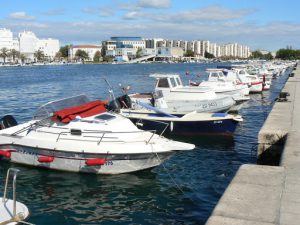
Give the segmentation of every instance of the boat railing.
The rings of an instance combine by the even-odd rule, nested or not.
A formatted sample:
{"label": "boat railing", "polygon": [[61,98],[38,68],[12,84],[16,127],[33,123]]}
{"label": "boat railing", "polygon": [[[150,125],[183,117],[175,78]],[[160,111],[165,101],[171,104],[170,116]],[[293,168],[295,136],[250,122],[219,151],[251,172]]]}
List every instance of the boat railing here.
{"label": "boat railing", "polygon": [[[148,140],[143,140],[140,142],[145,142],[148,144],[156,133],[158,131],[154,130],[150,130],[144,131],[145,130],[131,131],[116,132],[112,131],[94,130],[81,131],[81,130],[74,129],[70,131],[65,131],[65,129],[63,128],[56,127],[56,129],[64,129],[64,131],[54,132],[42,130],[35,130],[38,132],[43,133],[47,133],[57,135],[56,143],[60,140],[64,140],[81,141],[93,142],[97,142],[98,146],[102,142],[125,142],[121,140],[111,140],[114,139],[118,139],[118,137],[116,136],[107,136],[107,135],[128,134],[141,133],[145,133],[149,132],[152,133]],[[86,138],[94,138],[99,140],[87,140],[81,139],[67,138],[61,137],[66,135],[71,135]],[[41,127],[47,127],[49,126],[38,125]],[[95,136],[95,135],[96,134],[100,134],[100,136]],[[108,141],[104,141],[103,139],[110,140]],[[95,134],[93,135],[90,134]]]}
{"label": "boat railing", "polygon": [[6,181],[5,180],[4,194],[2,200],[3,204],[4,202],[4,205],[7,200],[7,197],[8,183],[11,172],[13,175],[13,217],[16,217],[16,180],[17,174],[20,170],[13,168],[9,168],[7,172]]}

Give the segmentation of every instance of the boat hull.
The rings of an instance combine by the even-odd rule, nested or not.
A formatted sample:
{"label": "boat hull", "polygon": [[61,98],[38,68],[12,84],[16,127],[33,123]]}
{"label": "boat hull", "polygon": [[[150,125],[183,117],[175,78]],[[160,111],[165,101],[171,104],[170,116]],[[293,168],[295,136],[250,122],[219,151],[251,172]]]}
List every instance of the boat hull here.
{"label": "boat hull", "polygon": [[129,118],[132,122],[136,124],[140,129],[147,130],[151,130],[156,129],[160,133],[164,131],[164,134],[169,135],[200,135],[206,134],[231,135],[235,130],[238,122],[232,119],[217,120],[201,121],[165,121],[151,120],[135,118]]}
{"label": "boat hull", "polygon": [[232,97],[227,97],[228,96],[221,98],[222,97],[212,100],[192,101],[170,101],[166,100],[166,101],[168,108],[164,108],[159,106],[161,105],[156,105],[156,108],[157,107],[168,113],[172,114],[181,115],[186,114],[193,111],[202,112],[224,112],[231,108],[235,103],[235,102]]}
{"label": "boat hull", "polygon": [[[127,173],[156,167],[169,158],[175,151],[172,151],[155,153],[123,154],[98,154],[71,152],[66,152],[57,150],[41,149],[32,147],[24,146],[6,145],[8,146],[0,146],[1,149],[11,149],[11,158],[2,157],[2,159],[11,161],[12,162],[30,166],[40,167],[57,170],[72,172],[78,172],[100,174],[116,174]],[[105,163],[102,165],[87,165],[85,161],[90,159],[103,159]],[[52,162],[39,162],[39,157],[48,156],[55,158]]]}

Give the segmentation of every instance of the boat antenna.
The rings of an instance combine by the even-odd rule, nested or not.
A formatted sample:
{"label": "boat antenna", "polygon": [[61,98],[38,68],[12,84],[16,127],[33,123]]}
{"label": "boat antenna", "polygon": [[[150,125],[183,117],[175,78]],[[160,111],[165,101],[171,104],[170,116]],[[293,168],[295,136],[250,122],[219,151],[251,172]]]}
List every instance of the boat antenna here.
{"label": "boat antenna", "polygon": [[118,107],[117,101],[115,97],[113,89],[108,80],[104,77],[104,79],[107,84],[109,88],[109,94],[113,104],[114,108],[116,111],[119,110],[119,105]]}
{"label": "boat antenna", "polygon": [[108,90],[110,94],[110,97],[113,99],[111,100],[115,100],[115,97],[113,89],[109,82],[105,77],[104,79],[107,84],[109,88],[109,90]]}

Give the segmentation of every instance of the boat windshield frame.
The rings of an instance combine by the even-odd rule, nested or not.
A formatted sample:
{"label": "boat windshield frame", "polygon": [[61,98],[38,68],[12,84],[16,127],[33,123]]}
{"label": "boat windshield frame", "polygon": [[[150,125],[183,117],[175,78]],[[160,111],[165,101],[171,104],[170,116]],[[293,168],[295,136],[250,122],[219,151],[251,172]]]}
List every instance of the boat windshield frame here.
{"label": "boat windshield frame", "polygon": [[39,107],[35,113],[34,112],[33,119],[35,120],[39,120],[51,117],[52,116],[54,112],[67,108],[71,107],[76,106],[87,103],[90,101],[88,97],[86,95],[82,94],[82,95],[75,96],[62,99],[54,101],[49,102]]}

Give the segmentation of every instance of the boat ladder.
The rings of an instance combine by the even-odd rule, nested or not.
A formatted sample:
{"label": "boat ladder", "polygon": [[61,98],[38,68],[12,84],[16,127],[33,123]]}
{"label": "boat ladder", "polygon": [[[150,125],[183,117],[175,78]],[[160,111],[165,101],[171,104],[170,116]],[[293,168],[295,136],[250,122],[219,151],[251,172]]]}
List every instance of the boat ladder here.
{"label": "boat ladder", "polygon": [[5,207],[7,200],[8,202],[7,196],[9,179],[12,175],[13,197],[13,209],[12,218],[6,221],[0,222],[0,225],[3,225],[11,223],[21,223],[25,224],[34,225],[30,223],[24,221],[25,217],[23,214],[24,213],[17,213],[16,210],[17,206],[16,195],[16,181],[17,175],[20,170],[18,169],[13,168],[9,168],[7,172],[4,190],[4,192],[1,204],[3,204]]}

